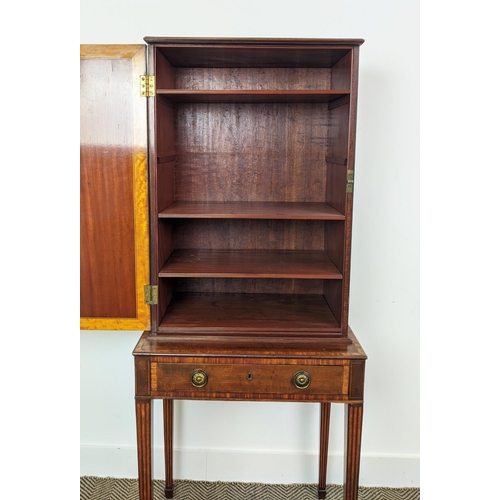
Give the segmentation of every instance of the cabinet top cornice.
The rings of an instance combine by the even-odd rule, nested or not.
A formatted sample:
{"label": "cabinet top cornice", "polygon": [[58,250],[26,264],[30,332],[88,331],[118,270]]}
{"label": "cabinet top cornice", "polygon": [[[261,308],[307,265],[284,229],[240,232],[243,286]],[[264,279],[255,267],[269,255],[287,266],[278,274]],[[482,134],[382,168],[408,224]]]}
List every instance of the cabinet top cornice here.
{"label": "cabinet top cornice", "polygon": [[356,38],[190,38],[145,36],[144,41],[149,44],[201,44],[246,45],[252,46],[265,45],[302,45],[314,47],[316,45],[328,45],[335,46],[340,45],[359,46],[364,43],[364,39]]}

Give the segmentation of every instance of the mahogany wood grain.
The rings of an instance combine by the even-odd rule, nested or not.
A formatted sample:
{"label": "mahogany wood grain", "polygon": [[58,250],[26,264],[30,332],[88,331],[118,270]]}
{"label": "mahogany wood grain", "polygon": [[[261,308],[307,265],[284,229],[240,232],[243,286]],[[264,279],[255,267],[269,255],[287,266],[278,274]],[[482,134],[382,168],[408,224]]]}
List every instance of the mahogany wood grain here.
{"label": "mahogany wood grain", "polygon": [[156,51],[156,69],[155,73],[151,72],[148,74],[155,74],[156,78],[156,88],[160,88],[169,89],[176,87],[176,71],[167,59],[163,55],[160,51]]}
{"label": "mahogany wood grain", "polygon": [[[157,160],[159,156],[157,146],[159,133],[157,119],[157,112],[159,105],[156,98],[146,98],[147,104],[148,144],[149,143],[148,153],[149,163],[149,192],[151,212],[150,225],[151,242],[150,251],[151,273],[149,284],[154,286],[158,286],[158,277],[157,273],[164,261],[159,252],[159,242],[161,229],[156,216],[158,212],[158,164]],[[157,54],[156,48],[152,45],[147,45],[148,65],[148,74],[155,75],[157,70],[156,66]],[[151,331],[157,332],[157,327],[164,313],[157,305],[151,305]],[[166,153],[171,154],[172,150]]]}
{"label": "mahogany wood grain", "polygon": [[185,220],[176,220],[173,225],[175,248],[180,249],[241,250],[295,250],[299,251],[316,250],[324,250],[324,244],[325,230],[323,221],[289,220],[216,219],[187,219]]}
{"label": "mahogany wood grain", "polygon": [[[85,317],[135,317],[135,297],[134,246],[129,243],[134,242],[133,211],[133,106],[129,88],[122,86],[121,81],[131,73],[131,60],[86,59],[81,62],[81,154],[80,158],[81,228],[81,299],[80,314]],[[104,83],[99,88],[95,84],[97,78]],[[113,123],[121,124],[120,131],[113,127]],[[120,259],[115,259],[115,253],[120,255]],[[117,75],[108,79],[106,75]],[[107,251],[112,246],[114,252]],[[116,290],[122,291],[117,295]]]}
{"label": "mahogany wood grain", "polygon": [[173,223],[163,223],[158,225],[157,240],[157,251],[158,259],[155,266],[154,270],[155,276],[158,276],[158,273],[171,254],[174,249],[174,244]]}
{"label": "mahogany wood grain", "polygon": [[[323,280],[284,278],[277,279],[265,278],[178,278],[174,280],[174,285],[176,292],[180,292],[191,293],[195,292],[214,293],[249,293],[264,294],[268,293],[291,294],[306,294],[321,295],[324,289]],[[339,280],[333,280],[337,282],[341,284]]]}
{"label": "mahogany wood grain", "polygon": [[[259,365],[279,365],[296,366],[298,370],[307,370],[311,366],[325,366],[350,367],[343,371],[342,394],[349,394],[350,383],[347,379],[351,374],[350,365],[363,361],[361,354],[349,345],[345,345],[335,353],[320,349],[315,350],[316,358],[308,358],[303,356],[305,347],[288,350],[288,357],[266,355],[264,348],[256,348],[254,354],[246,352],[240,347],[235,349],[238,354],[214,356],[210,349],[208,353],[202,353],[200,348],[196,354],[184,352],[185,356],[169,352],[164,354],[165,345],[176,345],[180,340],[174,340],[169,336],[154,336],[158,341],[158,351],[147,357],[149,364],[156,369],[153,364],[186,364],[227,365],[225,364],[250,366]],[[184,348],[186,348],[188,340],[184,339]],[[146,356],[141,356],[136,352],[137,357],[146,358]],[[220,346],[216,347],[219,353]]]}
{"label": "mahogany wood grain", "polygon": [[157,249],[156,253],[157,259],[153,268],[154,277],[152,276],[151,282],[158,285],[158,305],[152,306],[153,310],[153,314],[156,320],[156,325],[159,324],[165,313],[172,297],[174,290],[172,280],[157,280],[159,271],[167,260],[174,249],[174,237],[172,223],[163,223],[158,225],[156,239],[157,245]]}
{"label": "mahogany wood grain", "polygon": [[[344,268],[344,248],[345,222],[339,223],[325,223],[325,252],[339,270]],[[339,325],[342,317],[343,297],[343,283],[337,282],[324,281],[324,286],[323,293],[328,304],[333,314],[339,323]]]}
{"label": "mahogany wood grain", "polygon": [[364,393],[364,383],[365,361],[353,361],[351,364],[351,370],[349,391],[349,395],[351,399],[358,399],[362,400]]}
{"label": "mahogany wood grain", "polygon": [[336,210],[341,214],[345,214],[346,210],[346,197],[347,175],[347,169],[346,162],[342,164],[337,162],[337,163],[327,161],[326,197],[327,202]]}
{"label": "mahogany wood grain", "polygon": [[234,202],[230,201],[218,202],[175,201],[159,212],[159,218],[197,218],[204,219],[208,218],[225,219],[264,219],[287,220],[344,220],[345,216],[326,203],[314,202],[295,202]]}
{"label": "mahogany wood grain", "polygon": [[287,39],[240,39],[240,41],[227,39],[172,39],[157,37],[144,37],[146,43],[154,43],[174,67],[274,67],[319,67],[330,68],[338,62],[353,46],[357,46],[363,43],[362,39],[314,40],[305,40],[295,41]]}
{"label": "mahogany wood grain", "polygon": [[[326,169],[326,190],[325,201],[342,214],[346,214],[347,207],[346,202],[347,196],[346,192],[347,180],[348,157],[349,126],[351,99],[339,101],[340,106],[329,106],[329,124],[327,164]],[[345,248],[346,226],[350,221],[347,216],[344,224],[325,224],[325,252],[332,260],[338,268],[343,270],[346,261]],[[343,334],[347,335],[347,324],[341,322],[346,320],[344,313],[345,284],[324,282],[324,295],[333,313],[341,325]],[[352,57],[351,52],[344,58],[337,69],[332,70],[332,86],[334,82],[334,75],[338,76],[343,84],[349,76],[349,87]]]}
{"label": "mahogany wood grain", "polygon": [[347,158],[334,157],[330,156],[326,156],[325,159],[327,163],[333,163],[331,164],[341,165],[345,166],[347,163]]}
{"label": "mahogany wood grain", "polygon": [[145,359],[148,363],[159,362],[216,363],[269,364],[281,364],[285,363],[315,365],[346,364],[356,361],[365,361],[368,357],[351,329],[349,327],[349,344],[342,345],[335,349],[318,348],[314,343],[305,344],[290,348],[284,348],[279,339],[270,340],[252,344],[241,336],[238,342],[228,342],[223,338],[218,342],[213,342],[209,339],[198,337],[194,343],[191,336],[185,336],[180,338],[164,335],[156,335],[152,332],[146,330],[139,340],[133,352],[135,359]]}
{"label": "mahogany wood grain", "polygon": [[164,435],[164,450],[165,472],[165,498],[173,498],[173,399],[163,399],[163,413]]}
{"label": "mahogany wood grain", "polygon": [[167,97],[163,95],[156,94],[156,96],[155,100],[159,103],[166,107],[168,107],[174,110],[176,109],[176,103],[172,101]]}
{"label": "mahogany wood grain", "polygon": [[140,500],[153,500],[152,461],[152,435],[151,431],[152,425],[151,399],[136,399],[136,422],[138,449],[139,486],[139,496]]}
{"label": "mahogany wood grain", "polygon": [[339,325],[342,317],[342,297],[343,285],[342,281],[325,280],[323,283],[323,294],[328,305],[331,311]]}
{"label": "mahogany wood grain", "polygon": [[343,96],[345,97],[340,97],[340,98],[333,101],[328,104],[328,109],[331,110],[350,103],[350,96]]}
{"label": "mahogany wood grain", "polygon": [[344,248],[345,226],[345,222],[337,222],[333,223],[329,222],[325,224],[325,237],[324,244],[325,252],[339,270],[344,268]]}
{"label": "mahogany wood grain", "polygon": [[262,45],[266,48],[271,45],[276,47],[279,46],[297,48],[311,47],[316,48],[332,48],[358,46],[364,44],[364,39],[358,38],[275,38],[249,37],[241,38],[219,37],[175,37],[153,36],[144,36],[144,41],[149,44],[154,44],[159,47],[168,46],[196,46],[200,46],[214,48],[221,46],[226,47],[240,47],[257,48]]}
{"label": "mahogany wood grain", "polygon": [[[158,197],[157,201],[158,205],[158,209],[156,213],[160,212],[166,207],[172,203],[174,198],[175,157],[169,161],[158,162],[157,169]],[[168,158],[172,158],[173,154],[165,157]]]}
{"label": "mahogany wood grain", "polygon": [[292,278],[315,279],[342,279],[339,271],[325,253],[320,251],[296,251],[204,250],[191,249],[189,250],[175,250],[159,273],[159,277],[195,277],[256,278]]}
{"label": "mahogany wood grain", "polygon": [[363,404],[347,404],[345,408],[345,443],[344,458],[344,479],[343,500],[358,500],[358,490],[360,463]]}
{"label": "mahogany wood grain", "polygon": [[158,164],[171,162],[176,160],[176,156],[175,153],[171,153],[169,154],[164,154],[157,157],[157,162]]}
{"label": "mahogany wood grain", "polygon": [[[339,328],[339,332],[326,335],[322,333],[309,333],[306,335],[288,335],[284,336],[279,333],[272,332],[268,334],[260,334],[240,332],[232,334],[220,335],[217,333],[207,333],[197,334],[188,332],[174,333],[167,333],[157,332],[155,336],[162,337],[166,337],[173,342],[177,343],[196,343],[203,346],[216,349],[222,346],[246,346],[249,351],[258,345],[273,346],[278,350],[286,351],[297,350],[305,350],[314,348],[317,350],[328,350],[332,351],[341,350],[347,345],[351,344],[351,340],[342,336]],[[172,397],[172,395],[165,394],[161,397]]]}
{"label": "mahogany wood grain", "polygon": [[[155,147],[153,153],[156,159],[155,168],[155,182],[153,188],[155,192],[153,208],[155,215],[174,201],[175,185],[175,161],[176,157],[175,136],[175,110],[156,99],[155,116]],[[158,224],[156,218],[156,224],[152,226],[154,233],[153,239],[156,246],[154,266],[152,270],[152,277],[151,284],[158,284],[158,305],[152,307],[152,312],[157,326],[164,315],[173,294],[173,284],[170,280],[156,281],[159,271],[174,249],[174,238],[171,224]],[[160,81],[169,86],[175,86],[175,71],[161,54],[156,53],[156,74]]]}
{"label": "mahogany wood grain", "polygon": [[256,49],[248,50],[247,47],[234,48],[218,47],[161,47],[160,50],[170,62],[175,67],[244,67],[283,67],[287,68],[308,67],[317,67],[330,68],[347,53],[348,49],[344,48],[333,50],[329,47],[323,48],[320,53],[317,49],[311,50],[303,49],[299,52],[294,48],[281,49],[268,46],[263,46]]}
{"label": "mahogany wood grain", "polygon": [[145,396],[149,395],[151,391],[150,378],[150,369],[149,360],[144,357],[134,357],[135,381],[135,392],[136,396]]}
{"label": "mahogany wood grain", "polygon": [[162,101],[157,101],[157,109],[156,114],[157,126],[156,149],[159,155],[175,153],[176,149],[175,144],[175,137],[176,133],[175,124],[175,110],[168,106],[162,104]]}
{"label": "mahogany wood grain", "polygon": [[179,333],[216,334],[220,335],[249,333],[256,335],[276,334],[285,336],[304,335],[311,333],[318,335],[330,335],[339,331],[340,329],[323,296],[275,294],[212,294],[195,293],[174,295],[163,319],[157,330],[162,333]]}
{"label": "mahogany wood grain", "polygon": [[[347,335],[348,329],[349,300],[350,280],[351,246],[352,237],[353,193],[346,193],[346,211],[344,263],[343,274],[343,297],[341,326],[343,335]],[[349,121],[347,155],[348,160],[346,169],[354,171],[355,163],[356,124],[357,114],[358,77],[359,59],[359,46],[353,48],[352,55],[351,88],[351,102],[349,112]]]}
{"label": "mahogany wood grain", "polygon": [[328,112],[324,104],[178,104],[176,113],[177,135],[177,163],[175,175],[175,200],[194,202],[325,202],[325,155],[328,139]]}
{"label": "mahogany wood grain", "polygon": [[174,89],[157,89],[157,94],[165,97],[172,102],[179,103],[329,103],[334,101],[349,94],[349,90],[241,90],[196,90]]}
{"label": "mahogany wood grain", "polygon": [[302,403],[320,403],[325,402],[346,404],[350,401],[349,397],[345,395],[323,394],[306,394],[302,393],[291,394],[286,392],[276,393],[259,393],[252,390],[249,392],[213,392],[196,390],[190,391],[171,391],[154,393],[154,399],[174,398],[180,400],[220,401],[221,399],[233,401],[285,402]]}
{"label": "mahogany wood grain", "polygon": [[[156,149],[159,157],[172,157],[175,153],[175,132],[174,121],[175,119],[174,110],[168,107],[158,104],[156,112],[157,118],[157,140]],[[156,184],[157,196],[156,201],[157,205],[154,208],[155,213],[158,213],[174,201],[175,158],[170,161],[163,161],[156,166]]]}
{"label": "mahogany wood grain", "polygon": [[352,51],[348,51],[346,55],[342,57],[339,61],[332,66],[331,73],[331,89],[351,89],[352,56]]}
{"label": "mahogany wood grain", "polygon": [[158,281],[158,304],[154,307],[156,307],[157,320],[159,325],[167,310],[174,294],[174,283],[172,279],[162,279]]}
{"label": "mahogany wood grain", "polygon": [[331,404],[329,403],[320,403],[320,433],[319,470],[318,493],[318,499],[326,499],[326,487],[327,465],[328,455],[330,422]]}
{"label": "mahogany wood grain", "polygon": [[[331,68],[257,68],[253,67],[235,68],[196,68],[176,68],[176,85],[177,89],[196,90],[266,90],[274,91],[281,90],[322,90],[331,88]],[[344,88],[348,88],[349,82]]]}
{"label": "mahogany wood grain", "polygon": [[[289,364],[277,365],[257,365],[249,366],[242,364],[233,364],[207,365],[203,363],[152,363],[152,395],[171,392],[176,393],[177,397],[181,398],[188,393],[197,392],[203,397],[203,393],[243,393],[287,395],[347,395],[348,367],[342,365],[314,366]],[[300,371],[307,371],[310,377],[310,385],[304,389],[297,388],[293,382],[294,375]],[[201,388],[195,388],[191,382],[191,376],[197,369],[205,372],[208,378],[206,385]]]}
{"label": "mahogany wood grain", "polygon": [[[348,152],[349,126],[350,106],[347,104],[331,110],[329,113],[330,118],[329,131],[327,163],[326,202],[343,214],[345,214],[346,188],[347,174]],[[328,159],[340,158],[346,160],[341,162],[328,161]]]}

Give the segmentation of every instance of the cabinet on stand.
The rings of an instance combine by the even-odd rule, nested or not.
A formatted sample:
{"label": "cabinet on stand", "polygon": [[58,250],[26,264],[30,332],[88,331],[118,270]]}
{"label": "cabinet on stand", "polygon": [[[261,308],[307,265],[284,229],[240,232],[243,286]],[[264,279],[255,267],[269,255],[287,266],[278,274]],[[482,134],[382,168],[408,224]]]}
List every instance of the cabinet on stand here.
{"label": "cabinet on stand", "polygon": [[82,328],[140,329],[144,331],[134,351],[140,500],[152,500],[151,445],[151,400],[163,399],[165,439],[166,497],[173,497],[172,455],[173,403],[175,399],[308,402],[320,404],[318,497],[325,498],[330,412],[330,403],[342,403],[346,406],[345,471],[344,500],[357,500],[360,456],[365,354],[348,325],[350,263],[359,49],[362,39],[198,39],[145,37],[146,46],[82,46]]}

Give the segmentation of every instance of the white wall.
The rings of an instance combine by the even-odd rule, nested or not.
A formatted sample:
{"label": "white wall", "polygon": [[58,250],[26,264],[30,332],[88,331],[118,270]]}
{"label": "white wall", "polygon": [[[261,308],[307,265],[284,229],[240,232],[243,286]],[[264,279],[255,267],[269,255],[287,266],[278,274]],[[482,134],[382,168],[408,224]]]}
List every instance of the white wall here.
{"label": "white wall", "polygon": [[[349,37],[366,39],[360,53],[360,81],[353,233],[350,324],[368,354],[360,484],[364,485],[419,486],[419,4],[417,0],[310,1],[197,1],[81,0],[81,43],[142,43],[143,36],[230,37]],[[176,451],[174,478],[280,482],[317,482],[318,412],[317,405],[278,403],[176,402],[174,447]],[[81,475],[136,477],[132,350],[141,332],[86,332],[81,332]],[[328,482],[341,483],[342,407],[333,405]],[[161,456],[160,408],[156,408],[155,443],[160,462]],[[156,477],[163,477],[161,463],[157,464]]]}

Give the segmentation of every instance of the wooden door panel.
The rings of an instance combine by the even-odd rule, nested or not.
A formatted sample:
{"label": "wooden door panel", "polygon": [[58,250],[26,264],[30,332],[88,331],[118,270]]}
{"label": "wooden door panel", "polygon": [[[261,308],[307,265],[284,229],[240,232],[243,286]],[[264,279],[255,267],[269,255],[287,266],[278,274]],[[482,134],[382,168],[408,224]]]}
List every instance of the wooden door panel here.
{"label": "wooden door panel", "polygon": [[144,330],[150,327],[150,307],[144,303],[144,285],[149,283],[149,257],[148,216],[146,98],[140,96],[140,75],[145,73],[145,45],[81,45],[81,118],[80,201],[81,205],[80,236],[81,243],[80,252],[81,269],[80,282],[80,312],[82,329]]}

